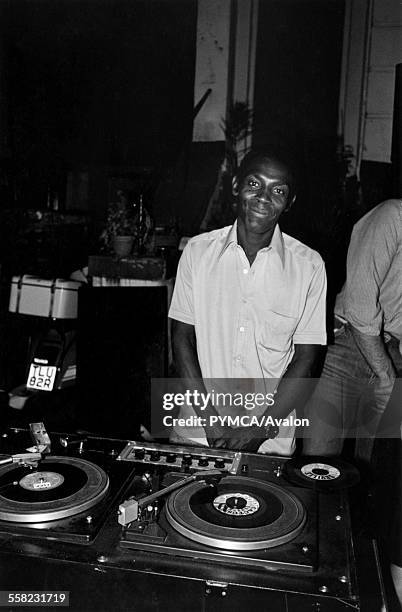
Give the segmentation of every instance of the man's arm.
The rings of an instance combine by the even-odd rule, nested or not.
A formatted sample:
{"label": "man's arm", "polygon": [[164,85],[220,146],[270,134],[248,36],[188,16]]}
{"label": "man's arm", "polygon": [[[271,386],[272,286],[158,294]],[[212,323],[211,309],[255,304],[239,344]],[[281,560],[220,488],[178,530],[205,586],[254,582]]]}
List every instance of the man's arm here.
{"label": "man's arm", "polygon": [[202,379],[202,376],[197,354],[195,328],[195,326],[172,319],[172,344],[174,364],[177,375],[181,378],[198,379]]}
{"label": "man's arm", "polygon": [[[264,416],[270,416],[274,419],[284,419],[295,409],[302,409],[313,389],[313,383],[310,379],[316,375],[325,347],[320,345],[304,344],[297,344],[295,349],[293,357],[284,375],[281,380],[274,398],[274,404],[264,412]],[[264,439],[262,430],[258,428],[245,427],[233,431],[233,435],[228,442],[228,447],[245,450],[252,452],[258,450]]]}
{"label": "man's arm", "polygon": [[[183,385],[189,387],[192,391],[196,390],[202,393],[207,394],[203,381],[197,353],[195,326],[172,319],[172,343],[174,364],[177,376],[183,379]],[[205,428],[207,439],[210,446],[223,446],[223,440],[225,429],[218,426],[209,426],[209,417],[218,415],[213,407],[210,403],[205,410],[201,411],[199,406],[193,404],[193,408],[197,415],[205,419],[208,424]]]}
{"label": "man's arm", "polygon": [[351,325],[353,336],[360,351],[375,375],[380,379],[387,380],[394,380],[396,376],[395,369],[386,349],[382,336],[373,336],[363,333]]}
{"label": "man's arm", "polygon": [[376,207],[368,218],[364,217],[354,228],[347,255],[347,279],[344,290],[344,314],[349,323],[358,348],[376,377],[375,386],[376,400],[379,410],[383,410],[391,394],[395,378],[395,369],[387,352],[382,333],[384,315],[380,298],[380,289],[399,247],[398,229],[401,221],[400,212],[388,202]]}
{"label": "man's arm", "polygon": [[359,350],[367,362],[376,377],[374,388],[374,394],[378,412],[384,411],[391,395],[396,377],[396,372],[393,364],[387,352],[382,336],[371,336],[361,332],[351,325],[352,333]]}
{"label": "man's arm", "polygon": [[285,418],[295,409],[302,409],[312,392],[312,382],[310,379],[317,375],[320,362],[324,352],[325,347],[321,345],[305,344],[296,344],[293,357],[284,375],[281,380],[276,393],[274,405],[268,409],[265,414],[270,415],[274,418]]}

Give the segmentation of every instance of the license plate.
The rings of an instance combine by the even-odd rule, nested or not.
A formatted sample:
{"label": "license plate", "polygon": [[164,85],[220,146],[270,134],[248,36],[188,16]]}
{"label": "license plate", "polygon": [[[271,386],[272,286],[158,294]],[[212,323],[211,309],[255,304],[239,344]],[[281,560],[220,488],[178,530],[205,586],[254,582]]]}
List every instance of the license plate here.
{"label": "license plate", "polygon": [[28,377],[27,382],[27,388],[45,391],[52,391],[54,386],[57,370],[57,366],[50,366],[42,365],[31,363]]}

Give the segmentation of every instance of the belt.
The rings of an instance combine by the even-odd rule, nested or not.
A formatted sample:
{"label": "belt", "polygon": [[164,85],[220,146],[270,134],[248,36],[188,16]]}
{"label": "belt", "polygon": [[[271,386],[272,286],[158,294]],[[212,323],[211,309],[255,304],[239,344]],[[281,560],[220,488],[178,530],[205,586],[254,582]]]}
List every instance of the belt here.
{"label": "belt", "polygon": [[[334,314],[334,325],[333,323],[334,334],[340,331],[346,327],[350,326],[349,322],[341,316],[337,314]],[[397,348],[401,345],[402,347],[402,340],[397,338],[397,337],[388,332],[384,332],[384,340],[387,345],[392,346]]]}

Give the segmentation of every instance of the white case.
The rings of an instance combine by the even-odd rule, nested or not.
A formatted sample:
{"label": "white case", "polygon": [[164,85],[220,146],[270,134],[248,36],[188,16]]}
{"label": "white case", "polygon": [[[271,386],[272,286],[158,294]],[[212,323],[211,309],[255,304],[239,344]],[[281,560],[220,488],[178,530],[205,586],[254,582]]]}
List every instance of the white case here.
{"label": "white case", "polygon": [[17,313],[42,317],[48,317],[56,319],[77,319],[78,290],[82,283],[75,281],[60,279],[49,280],[29,275],[22,276],[14,276],[12,280],[9,307],[9,311]]}

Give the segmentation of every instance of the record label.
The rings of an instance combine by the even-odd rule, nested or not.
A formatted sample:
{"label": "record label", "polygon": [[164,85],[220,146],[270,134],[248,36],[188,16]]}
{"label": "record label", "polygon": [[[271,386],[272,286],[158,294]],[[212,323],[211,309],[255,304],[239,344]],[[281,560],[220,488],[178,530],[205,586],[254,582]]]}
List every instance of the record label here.
{"label": "record label", "polygon": [[321,463],[311,463],[305,465],[301,467],[302,474],[308,478],[315,480],[322,481],[334,480],[340,477],[340,471],[335,467],[327,464]]}
{"label": "record label", "polygon": [[19,481],[20,486],[27,490],[36,491],[53,489],[61,485],[64,481],[64,477],[60,473],[52,472],[46,472],[42,471],[32,473],[25,476]]}
{"label": "record label", "polygon": [[236,492],[234,493],[228,493],[220,495],[213,500],[213,505],[218,511],[228,515],[238,516],[242,516],[254,514],[259,509],[260,505],[257,499],[245,493]]}

